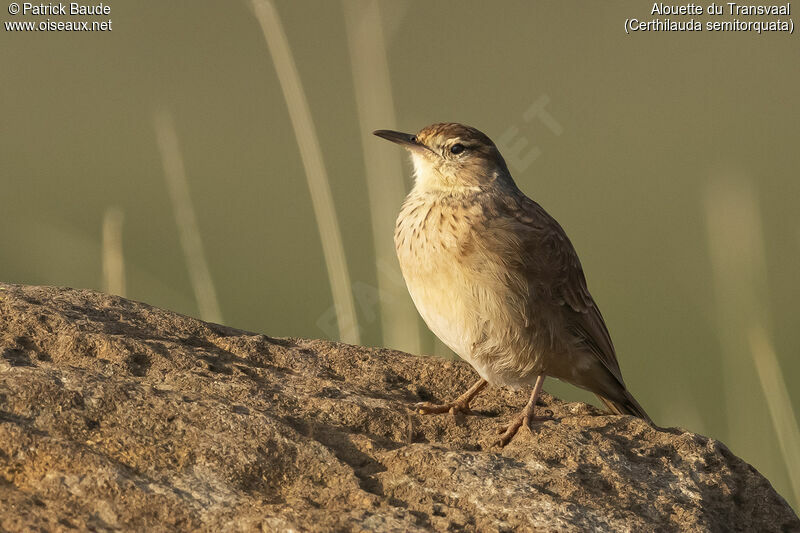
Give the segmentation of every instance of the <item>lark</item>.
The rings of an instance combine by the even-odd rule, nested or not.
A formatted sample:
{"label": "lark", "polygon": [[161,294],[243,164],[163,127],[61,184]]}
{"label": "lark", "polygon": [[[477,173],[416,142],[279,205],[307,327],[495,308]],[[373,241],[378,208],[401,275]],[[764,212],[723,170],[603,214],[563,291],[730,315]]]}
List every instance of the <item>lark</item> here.
{"label": "lark", "polygon": [[498,148],[485,134],[475,128],[456,123],[437,123],[424,128],[416,135],[381,129],[373,134],[398,144],[410,152],[416,180],[399,213],[394,237],[398,259],[407,287],[418,311],[435,336],[473,367],[481,378],[466,392],[448,404],[419,403],[413,407],[423,414],[470,412],[469,404],[487,386],[534,387],[525,408],[499,430],[498,446],[506,446],[521,429],[545,418],[535,416],[535,405],[547,375],[595,393],[612,413],[639,417],[652,423],[645,411],[628,391],[623,380],[611,337],[598,307],[589,292],[578,255],[559,223],[517,187]]}

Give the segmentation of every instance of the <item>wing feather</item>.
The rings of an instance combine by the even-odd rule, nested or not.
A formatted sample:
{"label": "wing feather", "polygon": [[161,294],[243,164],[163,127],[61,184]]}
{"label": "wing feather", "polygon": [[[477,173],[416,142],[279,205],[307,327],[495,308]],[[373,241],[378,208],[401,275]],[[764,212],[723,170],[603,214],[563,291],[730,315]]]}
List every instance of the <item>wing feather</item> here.
{"label": "wing feather", "polygon": [[595,355],[620,383],[624,384],[613,343],[601,312],[589,292],[582,267],[576,251],[560,224],[538,204],[524,196],[521,213],[516,218],[527,227],[527,238],[524,244],[531,254],[540,257],[532,257],[528,260],[536,263],[536,268],[530,269],[531,282],[540,286],[540,290],[548,290],[555,303],[564,306],[568,326],[575,336]]}

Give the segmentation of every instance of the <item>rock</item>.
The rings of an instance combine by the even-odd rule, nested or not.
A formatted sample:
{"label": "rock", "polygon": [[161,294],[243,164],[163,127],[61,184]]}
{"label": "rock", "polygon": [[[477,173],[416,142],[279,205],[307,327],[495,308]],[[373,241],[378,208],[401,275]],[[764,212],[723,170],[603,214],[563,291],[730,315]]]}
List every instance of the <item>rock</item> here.
{"label": "rock", "polygon": [[488,390],[473,404],[480,415],[455,420],[448,416],[423,417],[409,412],[408,405],[421,400],[446,400],[465,390],[476,378],[467,364],[318,340],[278,339],[208,323],[132,301],[91,291],[0,284],[0,530],[252,531],[311,530],[464,531],[592,530],[799,531],[800,521],[763,476],[715,440],[676,429],[658,430],[633,417],[609,416],[588,405],[563,403],[545,394],[543,404],[555,417],[520,435],[503,451],[490,447],[494,429],[525,404],[528,391]]}

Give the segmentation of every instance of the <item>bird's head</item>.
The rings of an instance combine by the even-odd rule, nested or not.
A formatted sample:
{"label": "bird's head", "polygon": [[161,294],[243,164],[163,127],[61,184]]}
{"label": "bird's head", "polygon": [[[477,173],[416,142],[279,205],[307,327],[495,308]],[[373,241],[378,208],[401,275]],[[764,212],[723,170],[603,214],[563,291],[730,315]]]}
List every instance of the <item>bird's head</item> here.
{"label": "bird's head", "polygon": [[410,134],[387,130],[378,130],[373,133],[377,136],[401,145],[410,152],[414,166],[416,182],[415,188],[425,190],[466,191],[513,184],[505,162],[494,143],[482,132],[472,127],[456,123],[439,123],[425,127],[416,134]]}

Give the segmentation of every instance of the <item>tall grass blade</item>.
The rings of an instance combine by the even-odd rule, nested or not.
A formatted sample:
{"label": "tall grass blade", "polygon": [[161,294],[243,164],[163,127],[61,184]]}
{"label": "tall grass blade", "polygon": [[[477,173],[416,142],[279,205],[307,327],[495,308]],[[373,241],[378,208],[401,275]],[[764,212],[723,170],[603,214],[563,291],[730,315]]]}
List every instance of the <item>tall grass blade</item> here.
{"label": "tall grass blade", "polygon": [[103,278],[103,289],[105,293],[126,297],[125,267],[122,244],[122,235],[123,213],[119,207],[110,207],[105,211],[102,226],[102,256]]}
{"label": "tall grass blade", "polygon": [[340,340],[353,344],[360,344],[360,333],[342,239],[326,171],[312,119],[310,110],[282,23],[272,0],[251,0],[255,16],[261,27],[276,70],[289,113],[305,171],[322,246],[337,317]]}
{"label": "tall grass blade", "polygon": [[212,277],[206,259],[199,228],[193,206],[177,135],[172,117],[168,112],[162,110],[156,113],[154,119],[156,138],[161,155],[168,189],[190,278],[196,298],[200,316],[203,320],[218,323],[223,322]]}
{"label": "tall grass blade", "polygon": [[750,329],[750,346],[761,385],[765,394],[771,418],[778,438],[778,442],[786,465],[795,500],[795,509],[800,505],[800,430],[778,359],[771,342],[763,327],[755,326]]}
{"label": "tall grass blade", "polygon": [[[376,258],[378,288],[382,296],[380,314],[384,346],[415,353],[421,352],[420,324],[418,316],[400,275],[392,238],[396,213],[404,198],[405,190],[400,151],[375,139],[370,132],[376,129],[393,127],[396,122],[387,55],[378,0],[343,0],[343,5],[364,157],[374,246]],[[390,268],[379,268],[389,264]]]}
{"label": "tall grass blade", "polygon": [[[732,173],[709,182],[705,197],[708,242],[716,297],[718,326],[724,358],[723,372],[730,440],[737,445],[737,453],[748,459],[759,457],[759,468],[777,484],[788,482],[795,494],[794,506],[798,506],[799,446],[796,420],[769,334],[770,329],[766,259],[761,219],[755,190],[751,181]],[[763,452],[764,432],[775,432],[784,459],[770,457]],[[761,385],[764,400],[750,392],[756,375]],[[771,414],[771,427],[764,413],[765,409]]]}

